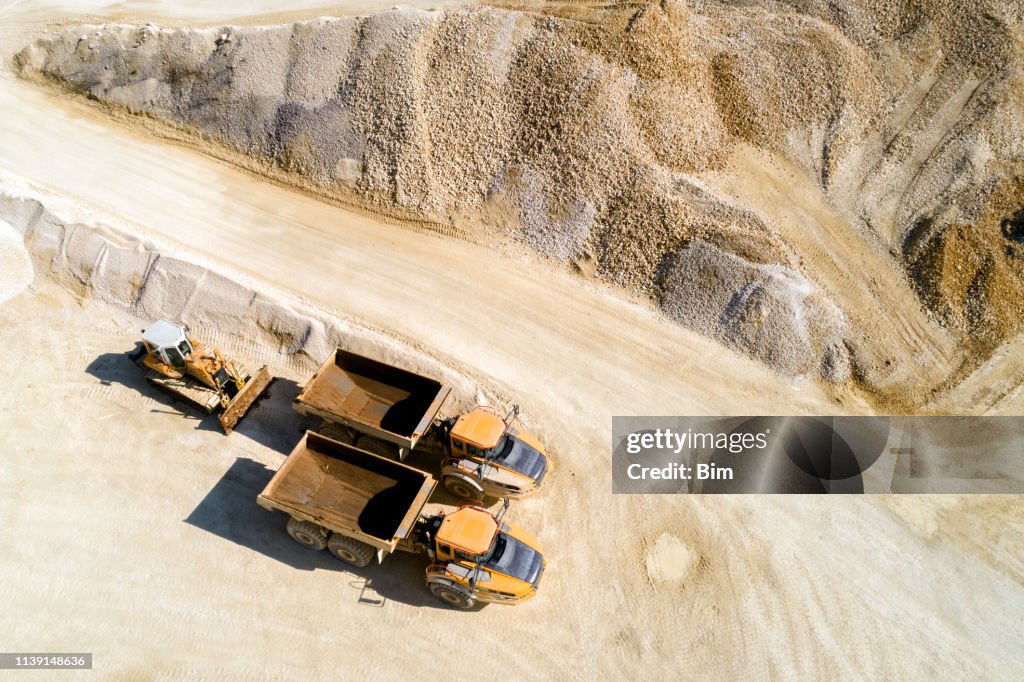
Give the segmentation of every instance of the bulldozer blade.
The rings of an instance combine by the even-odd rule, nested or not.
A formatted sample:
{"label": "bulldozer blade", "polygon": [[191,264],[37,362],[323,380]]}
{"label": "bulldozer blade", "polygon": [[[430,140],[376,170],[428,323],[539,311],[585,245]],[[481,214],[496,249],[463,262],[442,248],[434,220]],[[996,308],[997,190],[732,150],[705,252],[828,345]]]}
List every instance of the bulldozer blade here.
{"label": "bulldozer blade", "polygon": [[226,434],[230,435],[236,425],[274,379],[265,365],[256,372],[230,402],[218,418]]}

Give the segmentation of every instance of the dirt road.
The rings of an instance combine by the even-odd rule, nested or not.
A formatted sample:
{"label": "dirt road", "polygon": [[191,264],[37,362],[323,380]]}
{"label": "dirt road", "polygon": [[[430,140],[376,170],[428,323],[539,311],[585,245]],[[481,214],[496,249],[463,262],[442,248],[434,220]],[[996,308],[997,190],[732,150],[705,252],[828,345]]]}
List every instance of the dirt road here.
{"label": "dirt road", "polygon": [[[999,502],[895,507],[870,499],[612,497],[608,445],[612,414],[839,412],[814,383],[795,384],[604,289],[538,263],[327,206],[190,151],[138,135],[82,106],[61,101],[3,72],[0,76],[0,167],[112,216],[125,225],[408,343],[514,394],[555,453],[559,469],[546,493],[515,506],[515,518],[541,536],[551,564],[541,597],[527,605],[463,614],[436,608],[422,587],[417,559],[400,557],[366,575],[295,546],[253,499],[300,427],[281,392],[228,440],[149,395],[117,354],[143,323],[113,309],[80,303],[37,276],[35,289],[0,306],[0,340],[24,353],[3,379],[0,485],[0,527],[13,549],[0,559],[0,595],[13,625],[0,649],[92,649],[104,679],[194,675],[210,678],[409,676],[442,666],[528,678],[615,677],[939,677],[942,670],[991,679],[1021,668],[1022,551],[1013,545],[982,553],[961,532],[982,519],[1018,519]],[[32,23],[67,11],[22,3],[0,36],[4,58],[20,47]],[[154,18],[171,11],[215,23],[192,5],[117,4],[117,16]],[[295,381],[303,380],[282,357],[276,368]],[[59,421],[40,419],[56,408]]]}

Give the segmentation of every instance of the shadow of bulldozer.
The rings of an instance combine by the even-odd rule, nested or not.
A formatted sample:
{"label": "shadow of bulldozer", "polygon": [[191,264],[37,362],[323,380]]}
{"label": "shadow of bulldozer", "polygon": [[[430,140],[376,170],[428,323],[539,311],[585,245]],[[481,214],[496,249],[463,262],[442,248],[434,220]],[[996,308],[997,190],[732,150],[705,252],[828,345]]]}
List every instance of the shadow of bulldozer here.
{"label": "shadow of bulldozer", "polygon": [[[234,433],[243,435],[282,454],[287,454],[301,435],[310,427],[310,421],[296,412],[290,405],[299,392],[299,386],[293,379],[275,378],[235,427]],[[132,361],[128,351],[123,353],[103,353],[90,362],[85,371],[105,385],[119,384],[155,400],[189,421],[196,422],[195,429],[224,433],[215,414],[207,414],[182,400],[178,399],[146,381],[145,372]]]}

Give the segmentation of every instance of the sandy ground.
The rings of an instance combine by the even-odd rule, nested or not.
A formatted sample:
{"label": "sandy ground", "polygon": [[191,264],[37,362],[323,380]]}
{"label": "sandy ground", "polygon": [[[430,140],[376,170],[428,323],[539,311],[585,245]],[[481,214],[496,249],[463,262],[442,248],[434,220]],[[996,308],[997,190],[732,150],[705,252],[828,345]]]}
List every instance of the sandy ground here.
{"label": "sandy ground", "polygon": [[[5,369],[1,399],[0,529],[11,548],[0,556],[0,597],[10,626],[0,636],[0,650],[93,650],[100,678],[194,677],[210,679],[409,677],[449,660],[511,677],[927,678],[1013,678],[1024,664],[1021,650],[1024,554],[1005,530],[1021,527],[1021,516],[1005,498],[880,499],[612,497],[607,443],[613,413],[830,413],[861,406],[833,404],[814,383],[795,384],[598,287],[528,260],[513,263],[476,246],[325,205],[186,150],[145,138],[21,83],[4,70],[0,76],[0,167],[110,215],[133,229],[234,269],[490,380],[521,401],[532,425],[550,443],[559,467],[547,490],[509,512],[541,537],[551,566],[537,600],[518,608],[489,607],[469,615],[438,608],[421,583],[422,564],[414,557],[393,557],[382,567],[359,573],[295,545],[283,532],[283,520],[260,509],[253,500],[303,427],[288,405],[294,384],[283,382],[230,439],[149,392],[122,355],[145,323],[107,306],[79,301],[38,275],[32,289],[0,305],[0,339],[20,353]],[[0,38],[6,56],[28,23],[68,11],[22,4]],[[169,7],[132,3],[88,8],[92,13],[157,17]],[[293,383],[305,379],[287,358],[262,358]],[[994,362],[986,381],[1020,371],[1019,362]],[[194,6],[174,5],[183,16],[208,18]]]}
{"label": "sandy ground", "polygon": [[22,243],[21,235],[4,221],[0,221],[0,303],[16,295],[26,288],[33,278],[33,269],[29,255]]}
{"label": "sandy ground", "polygon": [[559,471],[545,494],[516,505],[511,514],[540,533],[551,563],[540,598],[519,608],[488,607],[471,615],[445,610],[422,588],[420,560],[399,554],[382,566],[358,572],[296,545],[283,531],[284,518],[260,509],[253,501],[306,424],[289,406],[305,372],[284,356],[252,358],[241,345],[221,344],[250,364],[269,360],[280,381],[231,438],[150,390],[123,355],[143,322],[109,306],[78,300],[40,276],[33,287],[0,307],[0,338],[9,347],[31,337],[0,398],[3,502],[0,523],[10,548],[0,564],[0,597],[13,627],[3,636],[3,649],[92,650],[102,679],[136,679],[160,676],[223,679],[337,678],[338,673],[393,678],[416,673],[425,659],[458,657],[468,649],[518,678],[642,676],[818,678],[912,676],[947,677],[951,669],[993,679],[1020,667],[1021,550],[1005,545],[1005,523],[1016,517],[999,502],[963,509],[957,497],[884,504],[875,499],[765,498],[730,499],[610,496],[604,447],[584,440],[608,417],[566,426],[581,447],[558,441]]}

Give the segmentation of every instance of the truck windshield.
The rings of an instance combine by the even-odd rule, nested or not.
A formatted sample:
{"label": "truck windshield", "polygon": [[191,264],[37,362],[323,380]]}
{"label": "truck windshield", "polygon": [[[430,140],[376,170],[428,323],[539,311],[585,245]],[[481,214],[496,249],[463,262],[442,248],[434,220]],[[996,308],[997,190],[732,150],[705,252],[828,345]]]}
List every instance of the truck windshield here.
{"label": "truck windshield", "polygon": [[497,459],[504,455],[510,444],[509,439],[507,435],[503,435],[497,444],[492,448],[480,451],[481,456],[487,459]]}
{"label": "truck windshield", "polygon": [[541,554],[523,542],[505,533],[500,533],[491,550],[488,557],[482,561],[484,568],[522,580],[536,586],[543,569],[543,558]]}
{"label": "truck windshield", "polygon": [[541,452],[515,437],[506,435],[499,445],[500,451],[497,447],[491,450],[496,454],[488,457],[488,459],[502,466],[524,475],[536,481],[540,481],[546,472],[547,466],[546,458]]}

